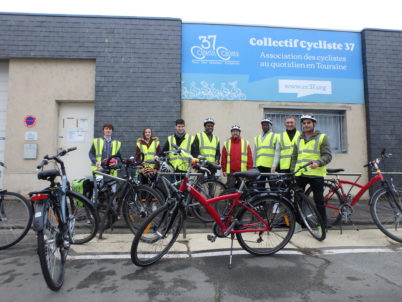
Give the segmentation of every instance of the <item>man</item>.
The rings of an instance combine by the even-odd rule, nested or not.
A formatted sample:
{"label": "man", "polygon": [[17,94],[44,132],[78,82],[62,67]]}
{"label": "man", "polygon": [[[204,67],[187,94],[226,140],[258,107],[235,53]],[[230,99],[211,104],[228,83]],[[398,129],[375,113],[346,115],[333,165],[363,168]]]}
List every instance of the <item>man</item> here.
{"label": "man", "polygon": [[[269,118],[264,118],[261,122],[262,133],[254,138],[254,143],[255,147],[254,151],[255,157],[255,165],[261,173],[271,173],[271,169],[273,165],[275,153],[275,149],[277,141],[277,136],[272,130],[272,122]],[[269,178],[265,176],[261,176],[261,181]],[[265,183],[261,183],[258,187],[265,187]]]}
{"label": "man", "polygon": [[[285,117],[284,125],[286,130],[281,133],[278,137],[277,144],[277,149],[276,147],[274,162],[272,167],[271,172],[276,172],[277,170],[281,173],[290,173],[291,158],[293,151],[293,147],[301,133],[296,129],[296,118],[292,116]],[[277,168],[279,162],[279,169]]]}
{"label": "man", "polygon": [[251,169],[253,164],[252,154],[250,146],[247,140],[242,139],[240,135],[241,131],[241,126],[235,125],[231,127],[231,138],[225,141],[222,151],[222,156],[221,161],[223,173],[223,176],[227,177],[227,186],[232,187],[236,186],[236,178],[232,176],[233,171],[234,172],[246,171]]}
{"label": "man", "polygon": [[[103,160],[108,158],[112,156],[120,156],[120,152],[121,142],[117,140],[113,140],[112,136],[114,128],[112,124],[103,124],[103,138],[95,138],[89,152],[89,157],[92,164],[91,168],[93,171],[99,169]],[[118,171],[112,169],[110,174],[116,176]]]}
{"label": "man", "polygon": [[291,170],[295,171],[301,166],[309,162],[312,162],[306,171],[305,169],[299,171],[296,175],[297,184],[304,189],[307,184],[310,184],[313,191],[314,199],[318,211],[325,225],[327,225],[326,208],[325,210],[323,193],[324,185],[324,178],[326,175],[326,167],[332,159],[332,155],[328,135],[314,130],[317,123],[317,121],[313,114],[306,114],[301,116],[302,133],[295,144],[291,159]]}
{"label": "man", "polygon": [[191,151],[193,157],[198,157],[198,155],[204,156],[208,161],[213,162],[219,164],[221,155],[220,150],[220,141],[218,137],[213,134],[215,122],[212,118],[206,118],[204,121],[204,131],[199,133],[195,136],[194,141],[192,145],[192,153]]}
{"label": "man", "polygon": [[194,138],[190,135],[186,133],[185,128],[185,121],[182,119],[177,119],[175,122],[175,133],[167,138],[167,140],[162,150],[161,154],[167,151],[171,151],[175,150],[173,146],[174,144],[178,146],[185,151],[185,153],[181,153],[177,155],[170,153],[168,155],[169,162],[176,172],[183,173],[187,172],[189,163],[188,162],[188,156],[191,151],[191,146],[193,142]]}

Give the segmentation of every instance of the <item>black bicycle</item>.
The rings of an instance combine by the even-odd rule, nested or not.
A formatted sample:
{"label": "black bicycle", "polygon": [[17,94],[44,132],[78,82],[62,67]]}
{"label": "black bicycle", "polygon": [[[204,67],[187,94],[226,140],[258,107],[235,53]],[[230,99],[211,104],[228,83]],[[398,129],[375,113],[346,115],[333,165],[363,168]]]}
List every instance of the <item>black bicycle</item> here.
{"label": "black bicycle", "polygon": [[[37,241],[39,258],[43,275],[48,286],[51,290],[56,291],[60,289],[64,281],[65,267],[68,252],[71,244],[80,244],[88,242],[95,237],[98,227],[98,220],[95,208],[89,199],[82,195],[72,191],[67,179],[65,167],[61,157],[76,149],[76,146],[62,151],[54,156],[50,156],[46,155],[43,160],[36,168],[40,170],[37,175],[39,180],[46,180],[50,182],[50,186],[40,191],[29,193],[31,200],[34,205],[34,217],[33,228],[37,233]],[[51,161],[55,162],[56,169],[43,170],[43,167],[47,165]],[[61,177],[61,182],[56,182],[57,177]]]}
{"label": "black bicycle", "polygon": [[[8,248],[14,245],[23,239],[28,232],[32,222],[32,207],[28,201],[20,194],[1,189],[0,190],[0,250]],[[0,161],[0,167],[5,167],[4,163]]]}

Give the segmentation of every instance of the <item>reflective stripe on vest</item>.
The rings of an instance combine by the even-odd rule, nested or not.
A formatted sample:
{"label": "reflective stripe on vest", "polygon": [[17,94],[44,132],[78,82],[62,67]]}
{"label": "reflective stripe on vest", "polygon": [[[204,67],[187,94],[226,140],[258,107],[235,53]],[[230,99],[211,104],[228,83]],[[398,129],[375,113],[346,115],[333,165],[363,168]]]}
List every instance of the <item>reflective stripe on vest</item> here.
{"label": "reflective stripe on vest", "polygon": [[279,139],[280,149],[280,168],[283,169],[289,169],[291,164],[291,158],[293,151],[293,146],[298,139],[301,133],[297,130],[292,140],[293,141],[291,141],[287,132],[286,131],[282,132]]}
{"label": "reflective stripe on vest", "polygon": [[[297,143],[298,149],[298,155],[296,164],[295,169],[296,170],[301,166],[313,160],[318,160],[321,156],[320,151],[322,142],[326,134],[319,134],[318,136],[311,140],[307,142],[299,136]],[[309,169],[306,171],[302,170],[297,173],[296,176],[307,175],[315,176],[319,176],[326,177],[326,166],[321,166],[323,167],[318,167],[314,169]]]}
{"label": "reflective stripe on vest", "polygon": [[[175,155],[171,153],[168,154],[169,163],[171,164],[174,169],[183,171],[187,171],[189,166],[188,161],[188,157],[191,153],[191,145],[194,139],[194,137],[193,137],[188,134],[186,134],[183,141],[182,141],[180,146],[187,154],[180,153],[180,155]],[[169,150],[173,150],[172,144],[176,144],[177,145],[174,135],[168,137],[169,149]]]}
{"label": "reflective stripe on vest", "polygon": [[[153,140],[150,145],[149,148],[147,145],[143,144],[141,144],[139,140],[137,143],[137,146],[144,155],[144,161],[151,160],[153,160],[156,155],[157,148],[159,145],[159,140]],[[154,164],[149,164],[149,167],[153,168],[156,165]]]}
{"label": "reflective stripe on vest", "polygon": [[[249,144],[247,140],[241,139],[241,171],[247,171],[247,165],[248,159],[247,152]],[[231,139],[225,141],[224,145],[227,152],[227,156],[226,173],[230,174],[230,157],[231,143]]]}
{"label": "reflective stripe on vest", "polygon": [[256,166],[268,167],[272,167],[273,161],[274,161],[275,151],[275,147],[277,139],[277,135],[271,131],[265,136],[263,140],[262,139],[262,134],[261,134],[254,138],[254,141],[256,149]]}
{"label": "reflective stripe on vest", "polygon": [[197,135],[199,142],[199,150],[200,154],[204,156],[207,160],[211,162],[215,162],[216,150],[219,143],[219,139],[217,136],[213,135],[211,142],[209,138],[204,131],[203,133],[198,133]]}

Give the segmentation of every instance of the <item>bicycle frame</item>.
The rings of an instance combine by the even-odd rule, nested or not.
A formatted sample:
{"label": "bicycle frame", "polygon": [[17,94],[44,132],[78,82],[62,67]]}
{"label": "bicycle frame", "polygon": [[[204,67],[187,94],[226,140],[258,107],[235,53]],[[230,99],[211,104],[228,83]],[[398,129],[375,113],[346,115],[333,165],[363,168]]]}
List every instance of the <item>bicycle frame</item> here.
{"label": "bicycle frame", "polygon": [[[268,224],[264,220],[258,213],[239,199],[242,193],[238,192],[207,199],[198,191],[194,187],[189,184],[187,177],[184,177],[179,189],[180,192],[188,191],[205,209],[216,223],[220,229],[225,235],[238,233],[266,231],[270,229]],[[240,230],[236,230],[230,229],[233,228],[229,223],[233,217],[232,213],[234,208],[239,205],[243,206],[248,211],[252,213],[259,221],[253,224],[261,222],[265,225],[265,228],[252,229]],[[234,201],[231,206],[230,210],[225,223],[223,222],[221,217],[219,214],[211,204],[217,202],[227,199],[233,199]]]}

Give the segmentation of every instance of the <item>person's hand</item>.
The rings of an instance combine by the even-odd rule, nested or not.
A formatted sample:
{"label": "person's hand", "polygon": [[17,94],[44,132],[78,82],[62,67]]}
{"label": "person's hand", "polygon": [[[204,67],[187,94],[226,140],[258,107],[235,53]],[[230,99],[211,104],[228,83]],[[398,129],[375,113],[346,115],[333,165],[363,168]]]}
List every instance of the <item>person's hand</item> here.
{"label": "person's hand", "polygon": [[316,162],[314,160],[310,166],[311,169],[315,169],[315,168],[319,167],[319,164]]}
{"label": "person's hand", "polygon": [[227,176],[226,172],[224,172],[222,173],[224,177],[228,177]]}
{"label": "person's hand", "polygon": [[154,160],[156,161],[160,158],[158,156],[154,156]]}
{"label": "person's hand", "polygon": [[101,163],[100,162],[96,162],[96,167],[99,168],[101,167]]}
{"label": "person's hand", "polygon": [[275,173],[276,171],[276,167],[272,167],[271,169],[271,173]]}

